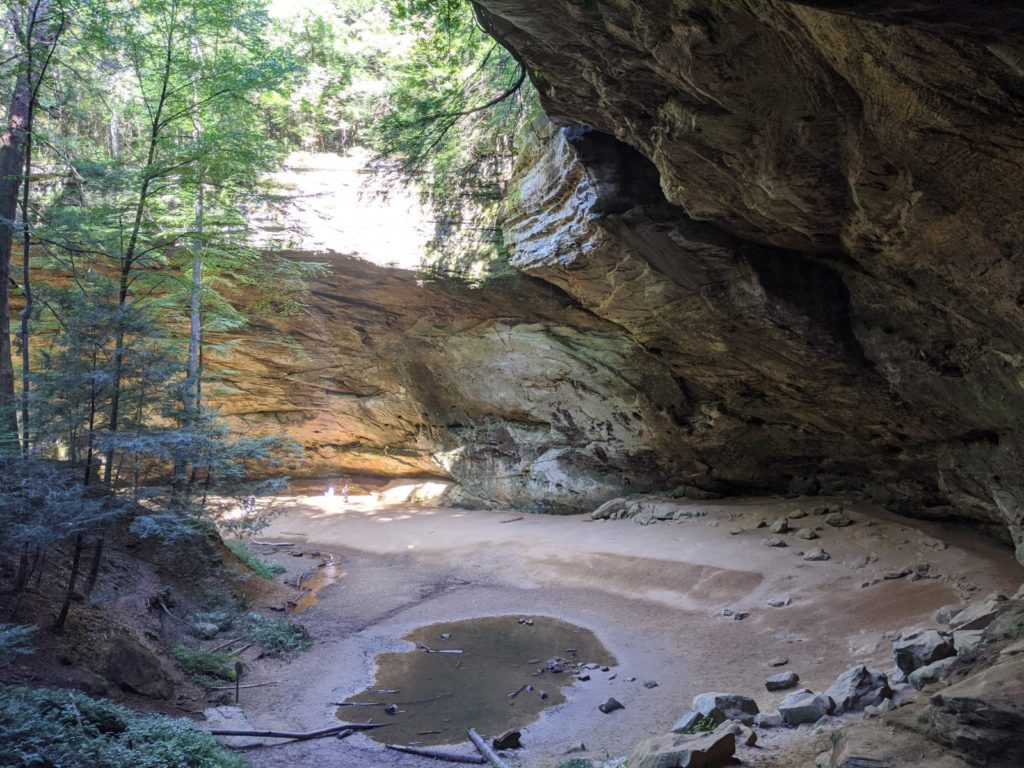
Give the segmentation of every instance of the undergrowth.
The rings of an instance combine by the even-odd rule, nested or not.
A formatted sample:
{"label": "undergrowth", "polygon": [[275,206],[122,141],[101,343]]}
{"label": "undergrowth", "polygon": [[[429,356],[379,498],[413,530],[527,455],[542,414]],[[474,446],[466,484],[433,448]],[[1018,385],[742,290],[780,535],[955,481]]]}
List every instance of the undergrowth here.
{"label": "undergrowth", "polygon": [[285,619],[272,619],[263,617],[253,613],[247,616],[241,626],[241,630],[246,639],[259,644],[263,649],[265,654],[272,657],[280,657],[307,650],[312,646],[312,640],[305,628]]}
{"label": "undergrowth", "polygon": [[707,715],[696,722],[690,729],[690,733],[701,733],[714,731],[717,727],[718,723],[712,715]]}
{"label": "undergrowth", "polygon": [[188,720],[132,712],[107,700],[95,699],[75,691],[7,686],[0,686],[0,764],[6,768],[41,768],[48,765],[68,768],[245,768],[245,761],[227,751],[210,735],[194,728]]}
{"label": "undergrowth", "polygon": [[214,652],[197,650],[178,644],[173,651],[173,655],[187,676],[194,681],[206,687],[216,687],[226,681],[231,682],[236,680],[235,664],[240,660],[226,652]]}
{"label": "undergrowth", "polygon": [[286,571],[285,567],[279,564],[266,561],[255,555],[242,540],[234,540],[226,542],[228,549],[247,565],[252,571],[262,578],[270,580]]}

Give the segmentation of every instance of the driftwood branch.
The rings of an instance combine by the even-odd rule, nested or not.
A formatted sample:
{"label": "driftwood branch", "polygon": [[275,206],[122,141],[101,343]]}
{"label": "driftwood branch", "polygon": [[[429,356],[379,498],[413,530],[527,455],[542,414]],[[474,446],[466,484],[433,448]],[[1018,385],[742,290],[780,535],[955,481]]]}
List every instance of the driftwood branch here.
{"label": "driftwood branch", "polygon": [[481,754],[490,764],[494,768],[509,768],[508,766],[473,728],[469,728],[467,733],[470,740]]}
{"label": "driftwood branch", "polygon": [[340,723],[332,727],[306,732],[292,732],[265,730],[214,729],[208,732],[213,736],[238,736],[260,738],[276,738],[289,739],[297,741],[316,739],[339,734],[346,730],[358,731],[374,729],[387,726],[387,723],[375,724],[362,724]]}
{"label": "driftwood branch", "polygon": [[238,637],[232,639],[222,643],[210,649],[210,652],[216,652],[224,649],[233,644],[242,640],[244,638]]}
{"label": "driftwood branch", "polygon": [[514,522],[519,521],[525,519],[521,516],[515,517],[510,519],[500,520],[498,524],[505,524]]}
{"label": "driftwood branch", "polygon": [[218,686],[209,688],[207,689],[213,691],[228,690],[243,689],[262,687],[264,687],[278,684],[281,681],[268,681],[270,682],[253,683],[236,686],[235,685],[225,686]]}
{"label": "driftwood branch", "polygon": [[392,750],[408,754],[425,757],[457,763],[474,764],[482,765],[487,763],[487,759],[478,755],[470,755],[453,753],[439,750],[399,745],[393,745],[389,744],[384,747]]}
{"label": "driftwood branch", "polygon": [[420,650],[427,653],[457,654],[462,654],[464,650],[448,649],[433,649],[420,643],[415,643],[416,647]]}

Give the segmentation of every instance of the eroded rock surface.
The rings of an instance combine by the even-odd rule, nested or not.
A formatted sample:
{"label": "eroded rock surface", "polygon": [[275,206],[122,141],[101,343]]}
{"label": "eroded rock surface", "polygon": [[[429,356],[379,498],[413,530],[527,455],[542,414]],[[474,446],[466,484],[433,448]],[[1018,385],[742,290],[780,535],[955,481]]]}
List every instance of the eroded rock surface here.
{"label": "eroded rock surface", "polygon": [[223,412],[247,430],[284,433],[304,445],[303,474],[326,476],[359,472],[396,476],[432,476],[458,481],[460,498],[469,504],[513,504],[519,508],[553,512],[586,510],[623,493],[672,487],[705,470],[682,441],[691,404],[671,370],[646,352],[621,329],[583,310],[561,293],[531,278],[514,279],[496,289],[471,289],[456,282],[420,280],[411,272],[383,268],[338,254],[316,254],[329,267],[314,285],[307,313],[248,331],[231,346],[231,357],[210,360],[222,379],[213,391]]}
{"label": "eroded rock surface", "polygon": [[685,435],[705,465],[704,487],[721,490],[864,491],[892,507],[919,515],[957,515],[1010,532],[1024,559],[1024,434],[1019,416],[1024,405],[1024,226],[1017,192],[1024,181],[1024,144],[1020,127],[1024,98],[1024,11],[1015,3],[845,2],[638,0],[593,3],[564,0],[476,0],[484,24],[526,63],[547,111],[563,129],[544,128],[521,172],[508,240],[518,267],[560,286],[596,313],[623,327],[678,376],[694,409]]}

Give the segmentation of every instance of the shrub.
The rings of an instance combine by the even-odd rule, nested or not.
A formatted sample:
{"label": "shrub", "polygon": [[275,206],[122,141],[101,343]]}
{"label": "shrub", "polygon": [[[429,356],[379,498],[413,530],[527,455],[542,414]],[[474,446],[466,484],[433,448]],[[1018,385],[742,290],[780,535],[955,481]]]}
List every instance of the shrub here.
{"label": "shrub", "polygon": [[268,562],[256,556],[248,547],[244,541],[234,540],[226,543],[227,547],[254,572],[260,577],[269,580],[285,572],[286,568],[280,564]]}
{"label": "shrub", "polygon": [[207,687],[214,687],[225,681],[232,682],[236,679],[235,664],[239,659],[226,652],[211,652],[192,649],[180,644],[173,649],[173,655],[185,673],[196,682]]}
{"label": "shrub", "polygon": [[210,735],[193,727],[187,720],[133,712],[104,699],[94,699],[76,691],[0,686],[0,765],[13,768],[34,768],[38,766],[57,766],[67,768],[245,768],[245,761],[226,750]]}
{"label": "shrub", "polygon": [[7,665],[16,655],[30,654],[34,652],[33,648],[28,645],[36,629],[34,626],[0,624],[0,666]]}
{"label": "shrub", "polygon": [[241,630],[246,639],[260,644],[267,656],[278,657],[306,650],[312,646],[312,641],[306,629],[285,619],[270,619],[251,612],[245,617]]}
{"label": "shrub", "polygon": [[713,732],[717,727],[718,723],[712,715],[707,715],[701,719],[691,727],[690,732],[693,733]]}

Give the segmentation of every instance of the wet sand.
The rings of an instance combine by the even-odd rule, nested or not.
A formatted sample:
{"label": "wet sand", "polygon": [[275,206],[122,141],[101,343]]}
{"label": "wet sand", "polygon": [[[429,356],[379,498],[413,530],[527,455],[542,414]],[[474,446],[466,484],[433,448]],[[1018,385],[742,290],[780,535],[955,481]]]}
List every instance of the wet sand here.
{"label": "wet sand", "polygon": [[[962,527],[909,520],[866,505],[846,504],[857,523],[834,530],[819,515],[793,521],[793,527],[822,527],[819,540],[807,542],[788,534],[786,548],[768,548],[762,542],[775,535],[754,527],[797,509],[812,510],[825,500],[735,500],[689,504],[707,515],[683,522],[643,526],[630,521],[590,521],[588,516],[533,516],[502,524],[519,513],[379,505],[373,497],[354,497],[348,506],[322,499],[300,500],[261,537],[336,553],[341,579],[318,594],[319,603],[300,615],[317,644],[291,662],[262,661],[253,674],[282,683],[249,691],[241,702],[252,724],[262,728],[313,729],[334,721],[337,703],[373,684],[375,654],[410,649],[403,636],[420,626],[484,616],[535,615],[557,618],[593,631],[618,662],[618,666],[565,690],[566,702],[551,707],[525,729],[516,764],[529,768],[557,764],[569,748],[583,744],[589,757],[626,755],[638,740],[668,731],[696,694],[713,689],[754,696],[763,711],[772,709],[785,694],[764,691],[768,660],[785,655],[805,686],[821,691],[853,663],[869,663],[887,671],[891,667],[889,631],[929,623],[936,608],[994,590],[1013,594],[1024,578],[1010,551]],[[346,767],[438,765],[389,751],[358,734],[342,742],[330,739],[274,747],[247,754],[255,766]],[[768,732],[758,748],[737,754],[748,765],[801,765],[817,751],[815,736],[804,730]],[[929,578],[884,580],[884,575],[927,564]],[[807,563],[796,553],[822,546],[833,559]],[[605,716],[596,707],[612,695],[626,708]],[[750,612],[741,622],[720,615],[724,607]],[[767,599],[790,596],[793,605],[772,609]],[[277,560],[297,570],[296,559],[281,555]]]}

